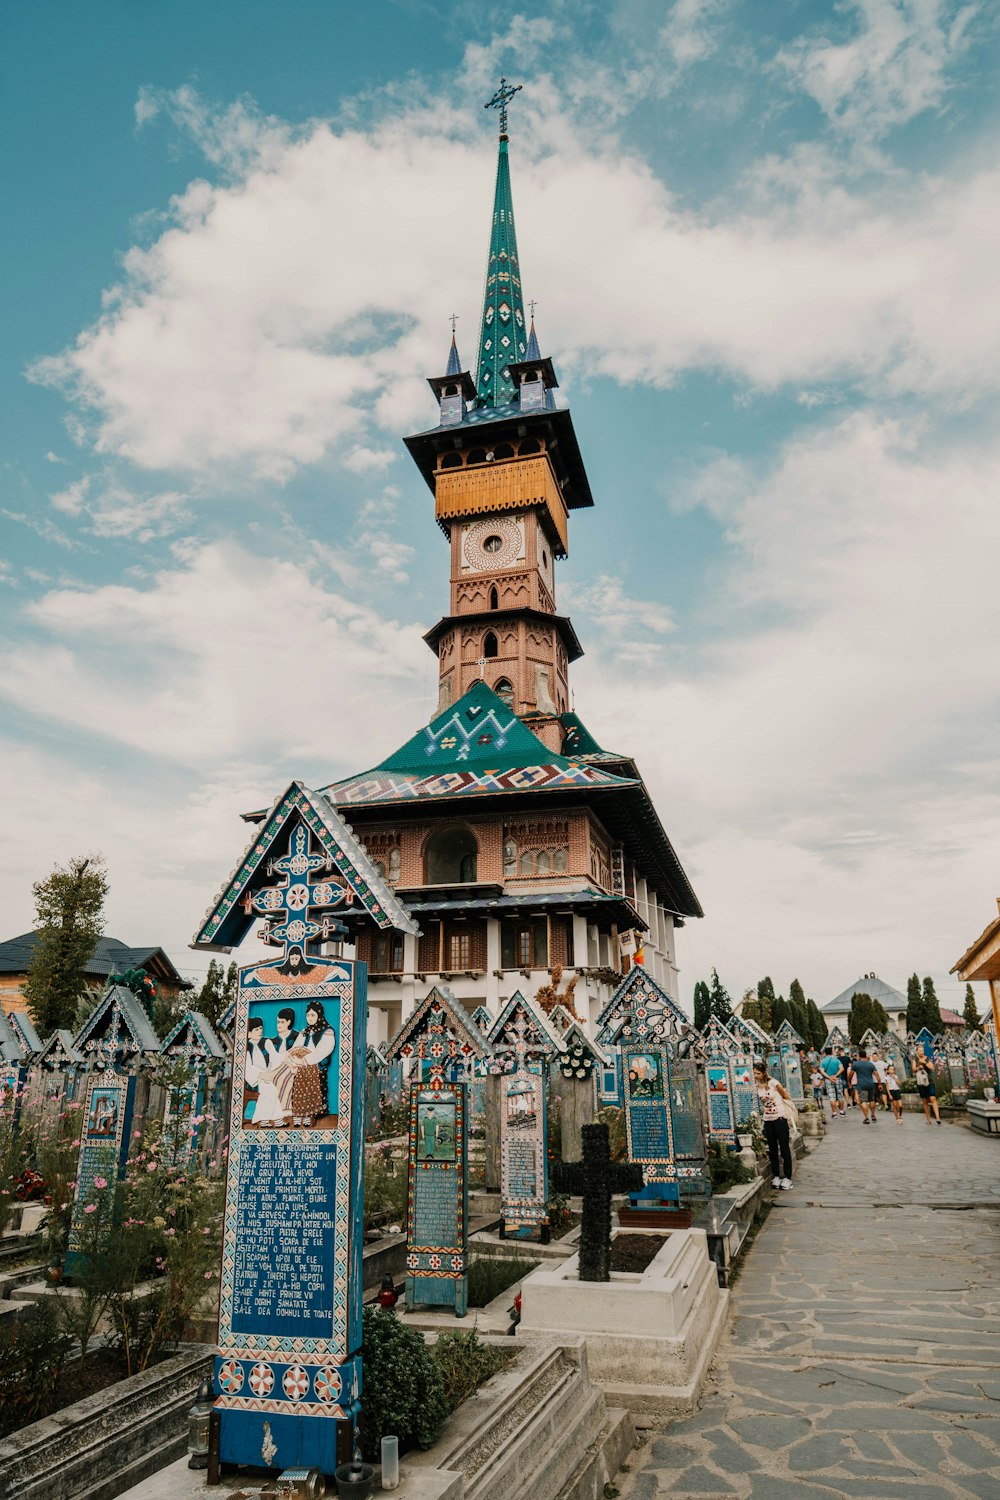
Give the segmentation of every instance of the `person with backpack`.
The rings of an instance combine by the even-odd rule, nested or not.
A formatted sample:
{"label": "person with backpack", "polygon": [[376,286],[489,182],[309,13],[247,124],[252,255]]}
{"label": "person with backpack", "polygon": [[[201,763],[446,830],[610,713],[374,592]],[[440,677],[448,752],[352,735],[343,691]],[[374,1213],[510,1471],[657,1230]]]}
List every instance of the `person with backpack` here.
{"label": "person with backpack", "polygon": [[791,1122],[796,1116],[795,1108],[787,1091],[777,1080],[769,1076],[765,1062],[759,1062],[753,1065],[763,1117],[763,1126],[772,1174],[772,1187],[786,1191],[792,1188]]}

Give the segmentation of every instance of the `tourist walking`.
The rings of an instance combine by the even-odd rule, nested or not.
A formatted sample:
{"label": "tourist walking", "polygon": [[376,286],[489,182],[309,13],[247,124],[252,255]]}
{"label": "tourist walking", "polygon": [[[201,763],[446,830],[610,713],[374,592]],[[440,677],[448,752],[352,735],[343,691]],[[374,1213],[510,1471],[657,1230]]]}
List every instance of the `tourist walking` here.
{"label": "tourist walking", "polygon": [[846,1113],[844,1100],[845,1078],[845,1071],[840,1057],[834,1054],[832,1048],[824,1048],[823,1058],[820,1063],[820,1069],[824,1076],[826,1092],[831,1108],[831,1119],[844,1118]]}
{"label": "tourist walking", "polygon": [[762,1062],[753,1065],[763,1114],[763,1129],[768,1148],[773,1187],[788,1191],[792,1186],[791,1122],[795,1115],[795,1108],[787,1091],[777,1080],[769,1076],[766,1065]]}
{"label": "tourist walking", "polygon": [[852,1057],[845,1049],[838,1053],[842,1068],[842,1073],[845,1095],[845,1103],[847,1108],[854,1108],[855,1102],[849,1080],[852,1066]]}
{"label": "tourist walking", "polygon": [[881,1059],[877,1050],[873,1050],[871,1054],[871,1060],[875,1067],[876,1075],[877,1103],[881,1103],[884,1110],[888,1112],[890,1108],[886,1083],[886,1063]]}
{"label": "tourist walking", "polygon": [[860,1049],[858,1057],[853,1063],[852,1079],[856,1094],[862,1113],[862,1124],[876,1123],[877,1071],[874,1062],[868,1058],[865,1049]]}
{"label": "tourist walking", "polygon": [[919,1044],[916,1055],[915,1079],[927,1123],[941,1124],[932,1059],[927,1056],[922,1045]]}
{"label": "tourist walking", "polygon": [[903,1111],[900,1082],[896,1074],[894,1062],[890,1059],[886,1064],[886,1086],[891,1108],[897,1124],[902,1124]]}

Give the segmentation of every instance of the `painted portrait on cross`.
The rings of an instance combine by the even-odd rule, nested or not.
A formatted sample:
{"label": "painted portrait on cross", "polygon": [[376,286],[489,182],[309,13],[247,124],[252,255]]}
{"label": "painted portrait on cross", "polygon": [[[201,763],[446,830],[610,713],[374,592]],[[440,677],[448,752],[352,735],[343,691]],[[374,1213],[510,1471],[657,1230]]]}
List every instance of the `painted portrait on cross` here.
{"label": "painted portrait on cross", "polygon": [[293,1005],[275,1001],[250,1001],[244,1074],[243,1128],[280,1128],[303,1127],[336,1129],[338,1121],[336,1100],[331,1100],[330,1069],[336,1054],[340,1001],[334,995],[320,999],[301,999]]}

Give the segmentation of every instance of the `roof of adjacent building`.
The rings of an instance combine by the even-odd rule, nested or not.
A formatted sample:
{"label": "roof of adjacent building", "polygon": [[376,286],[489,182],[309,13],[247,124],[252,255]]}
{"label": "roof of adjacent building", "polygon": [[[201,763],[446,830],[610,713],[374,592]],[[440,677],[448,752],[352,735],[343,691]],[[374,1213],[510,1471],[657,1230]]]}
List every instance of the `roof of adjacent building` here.
{"label": "roof of adjacent building", "polygon": [[[190,982],[184,980],[164,950],[158,946],[130,947],[114,937],[100,937],[84,969],[86,975],[104,979],[113,973],[135,968],[159,967],[162,977],[186,989],[192,988]],[[0,943],[0,973],[26,974],[28,970],[38,936],[37,931],[31,931]]]}
{"label": "roof of adjacent building", "polygon": [[874,976],[862,976],[835,998],[820,1007],[821,1012],[826,1014],[849,1013],[852,999],[856,994],[866,994],[879,1003],[888,1011],[905,1011],[907,1007],[906,997],[884,981]]}

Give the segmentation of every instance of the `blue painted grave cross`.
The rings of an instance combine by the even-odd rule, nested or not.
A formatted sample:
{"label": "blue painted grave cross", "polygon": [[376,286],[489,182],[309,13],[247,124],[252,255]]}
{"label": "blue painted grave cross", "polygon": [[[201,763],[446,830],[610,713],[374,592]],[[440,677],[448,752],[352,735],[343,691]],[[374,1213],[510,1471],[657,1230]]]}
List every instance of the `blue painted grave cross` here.
{"label": "blue painted grave cross", "polygon": [[327,798],[294,781],[275,803],[205,918],[192,946],[227,951],[246,935],[256,915],[264,915],[263,940],[281,950],[278,956],[240,968],[234,1023],[234,1048],[218,1347],[214,1374],[222,1461],[238,1465],[315,1468],[328,1475],[354,1449],[361,1398],[360,1366],[367,970],[363,963],[321,953],[318,944],[338,934],[330,913],[350,894],[378,926],[417,933],[415,925]]}
{"label": "blue painted grave cross", "polygon": [[696,1102],[695,1063],[679,1065],[676,1052],[689,1031],[686,1018],[668,994],[640,968],[634,966],[616,990],[599,1018],[603,1028],[598,1039],[621,1046],[628,1159],[642,1165],[645,1184],[641,1192],[629,1194],[634,1208],[668,1207],[679,1202],[681,1188],[702,1193],[705,1182],[705,1161],[700,1112]]}
{"label": "blue painted grave cross", "polygon": [[485,1068],[499,1080],[499,1118],[501,1210],[501,1237],[549,1240],[547,1075],[551,1060],[561,1054],[562,1042],[539,1007],[516,991],[502,1010],[488,1037],[492,1053]]}
{"label": "blue painted grave cross", "polygon": [[465,1316],[468,1303],[467,1218],[468,1086],[453,1077],[459,1064],[486,1057],[488,1049],[482,1033],[449,990],[433,988],[421,1002],[386,1049],[389,1059],[407,1059],[414,1065],[409,1094],[407,1229],[405,1289],[407,1304],[453,1305],[457,1316]]}
{"label": "blue painted grave cross", "polygon": [[114,1193],[116,1184],[124,1178],[131,1139],[131,1129],[137,1079],[108,1068],[89,1077],[84,1098],[83,1119],[80,1130],[81,1139],[64,1270],[66,1280],[71,1282],[83,1267],[86,1255],[86,1238],[91,1226],[91,1216],[105,1233],[109,1227],[106,1214],[98,1211],[106,1193]]}

